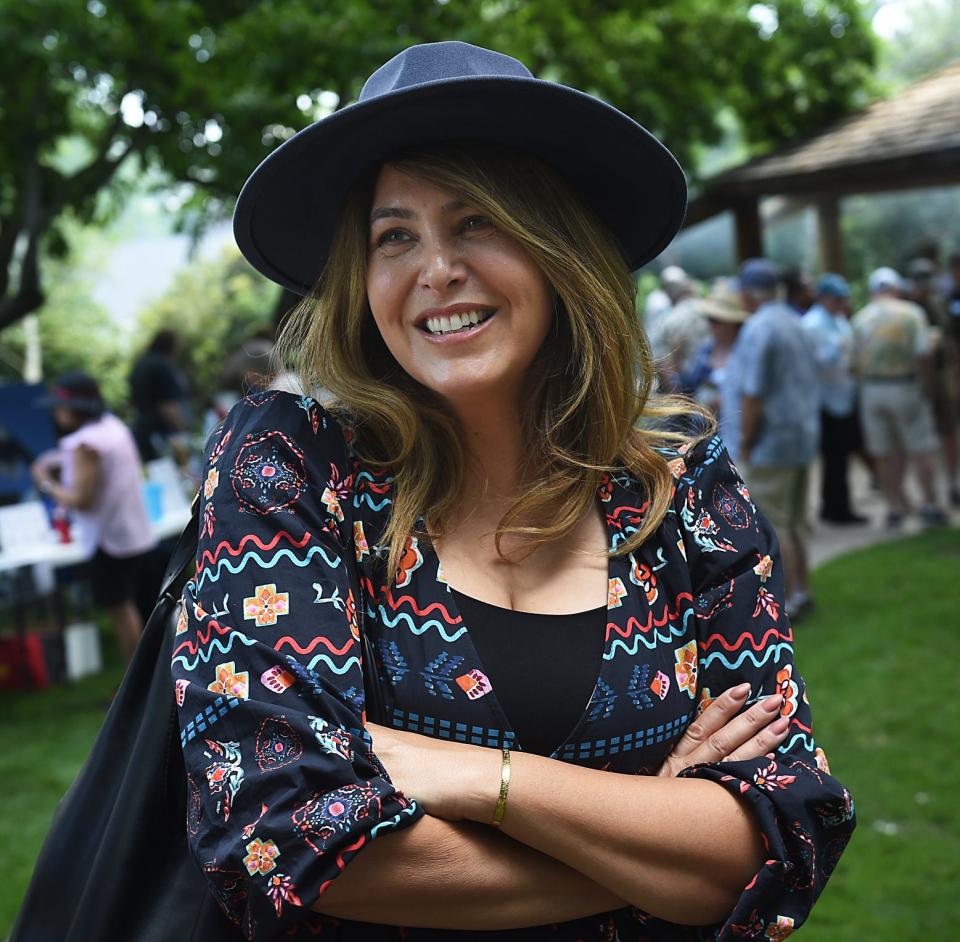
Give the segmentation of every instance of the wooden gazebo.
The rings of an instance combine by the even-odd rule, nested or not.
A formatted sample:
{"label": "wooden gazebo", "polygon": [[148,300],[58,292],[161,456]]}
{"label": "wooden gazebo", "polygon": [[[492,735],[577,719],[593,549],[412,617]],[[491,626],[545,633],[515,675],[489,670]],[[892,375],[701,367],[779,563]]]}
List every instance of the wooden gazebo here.
{"label": "wooden gazebo", "polygon": [[843,196],[873,192],[960,184],[960,60],[909,87],[894,97],[876,102],[860,112],[847,117],[813,137],[709,178],[690,202],[685,226],[691,226],[729,210],[735,215],[737,260],[763,254],[763,235],[759,204],[763,197],[778,196],[815,207],[817,214],[821,270],[844,271],[840,223],[840,201]]}

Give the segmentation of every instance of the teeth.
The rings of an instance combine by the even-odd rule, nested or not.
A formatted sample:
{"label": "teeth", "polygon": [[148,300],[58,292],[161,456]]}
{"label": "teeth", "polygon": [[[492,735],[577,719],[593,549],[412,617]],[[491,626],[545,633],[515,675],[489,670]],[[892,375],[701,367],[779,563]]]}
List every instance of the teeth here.
{"label": "teeth", "polygon": [[443,334],[460,330],[471,327],[487,319],[493,312],[488,309],[478,309],[472,311],[453,315],[449,317],[430,317],[425,323],[426,328],[430,334]]}

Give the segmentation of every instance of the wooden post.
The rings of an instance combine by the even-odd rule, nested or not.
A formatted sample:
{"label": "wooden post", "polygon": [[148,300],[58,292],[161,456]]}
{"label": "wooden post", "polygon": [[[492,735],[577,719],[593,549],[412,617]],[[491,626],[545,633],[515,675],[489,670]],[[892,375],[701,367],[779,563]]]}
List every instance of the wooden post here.
{"label": "wooden post", "polygon": [[763,256],[763,240],[762,227],[759,211],[759,201],[757,197],[751,196],[738,199],[733,206],[736,232],[736,251],[738,264],[749,258]]}
{"label": "wooden post", "polygon": [[819,267],[822,272],[844,273],[843,247],[840,226],[840,210],[839,199],[835,196],[823,196],[816,201]]}

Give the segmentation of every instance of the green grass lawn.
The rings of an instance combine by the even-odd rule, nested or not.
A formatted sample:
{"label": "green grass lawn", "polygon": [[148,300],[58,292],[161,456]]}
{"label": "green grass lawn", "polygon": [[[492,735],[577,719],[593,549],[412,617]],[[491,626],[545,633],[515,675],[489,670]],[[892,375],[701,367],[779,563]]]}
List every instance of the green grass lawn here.
{"label": "green grass lawn", "polygon": [[0,817],[0,841],[5,847],[6,877],[0,884],[0,939],[5,939],[11,928],[55,807],[84,760],[105,716],[110,699],[122,676],[122,663],[112,636],[101,631],[104,671],[71,684],[59,685],[39,693],[0,694],[0,780],[6,784]]}
{"label": "green grass lawn", "polygon": [[956,938],[960,921],[960,808],[956,799],[960,778],[960,704],[957,674],[960,646],[960,529],[946,529],[839,558],[816,572],[812,583],[820,608],[796,629],[797,662],[808,684],[817,738],[831,760],[831,770],[854,794],[859,827],[807,925],[805,935],[818,942],[923,942]]}
{"label": "green grass lawn", "polygon": [[[923,942],[952,939],[960,922],[960,807],[953,796],[960,781],[960,703],[956,673],[960,655],[960,529],[940,530],[838,559],[821,568],[813,579],[819,609],[795,630],[799,666],[809,686],[818,742],[826,749],[834,774],[852,791],[860,822],[851,844],[802,934],[819,942]],[[55,805],[81,763],[103,719],[106,703],[120,679],[119,658],[105,635],[107,669],[100,675],[40,693],[4,696],[0,702],[0,780],[8,783],[0,823],[0,846],[5,846],[6,877],[0,884],[0,939],[9,931]]]}

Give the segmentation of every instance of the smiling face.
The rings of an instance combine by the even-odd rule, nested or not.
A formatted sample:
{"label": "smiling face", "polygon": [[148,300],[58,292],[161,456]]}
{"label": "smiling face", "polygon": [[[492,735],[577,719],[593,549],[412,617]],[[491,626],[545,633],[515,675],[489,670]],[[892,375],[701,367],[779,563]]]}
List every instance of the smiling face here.
{"label": "smiling face", "polygon": [[513,238],[501,231],[479,207],[467,204],[460,194],[385,164],[378,177],[372,201],[366,286],[370,310],[388,350],[407,374],[451,403],[470,400],[479,395],[520,398],[525,377],[552,324],[554,300],[550,283],[523,247]]}

